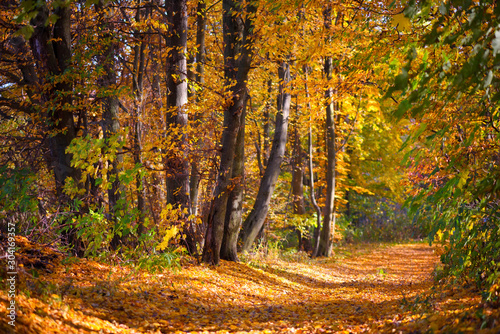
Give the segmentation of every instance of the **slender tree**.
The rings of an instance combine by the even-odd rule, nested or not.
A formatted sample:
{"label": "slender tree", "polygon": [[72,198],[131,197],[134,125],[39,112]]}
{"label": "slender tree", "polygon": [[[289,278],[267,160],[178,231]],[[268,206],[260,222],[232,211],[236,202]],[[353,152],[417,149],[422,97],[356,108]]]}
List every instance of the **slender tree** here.
{"label": "slender tree", "polygon": [[231,172],[236,146],[237,135],[240,127],[240,119],[244,109],[247,80],[253,52],[253,21],[256,10],[255,4],[251,2],[230,0],[223,0],[224,63],[224,76],[229,93],[229,97],[224,112],[224,122],[222,138],[221,156],[215,189],[207,221],[207,227],[203,255],[203,263],[219,264],[220,258],[220,250],[223,237],[227,203],[229,195],[229,187],[231,183]]}
{"label": "slender tree", "polygon": [[[241,117],[241,123],[236,143],[236,150],[232,168],[231,175],[233,185],[228,200],[222,244],[221,249],[221,258],[227,260],[234,261],[238,261],[237,250],[237,244],[239,232],[242,224],[242,214],[244,194],[244,166],[245,156],[244,152],[245,136],[245,126],[246,106],[245,104]],[[248,97],[245,102],[248,103]]]}
{"label": "slender tree", "polygon": [[[332,78],[333,68],[333,58],[329,54],[324,61],[324,74],[328,82],[328,86],[325,91],[326,111],[326,137],[327,167],[326,178],[327,184],[325,210],[325,216],[320,236],[319,245],[316,256],[330,256],[332,249],[332,239],[335,228],[334,204],[335,192],[335,183],[336,179],[335,172],[336,157],[335,146],[335,125],[334,112],[333,89],[330,82]],[[325,30],[330,32],[332,16],[332,10],[331,6],[327,6],[323,13]]]}
{"label": "slender tree", "polygon": [[184,133],[188,120],[187,114],[185,109],[188,97],[187,66],[186,54],[187,42],[187,0],[167,0],[165,4],[169,19],[168,25],[169,29],[166,46],[168,50],[167,63],[167,106],[166,122],[169,128],[169,132],[172,137],[171,140],[175,140],[178,145],[178,150],[169,152],[170,156],[167,159],[167,202],[174,204],[178,204],[185,208],[190,208],[189,191],[189,165],[186,155],[186,134]]}
{"label": "slender tree", "polygon": [[242,250],[248,251],[251,247],[263,225],[267,215],[272,194],[281,169],[281,164],[285,152],[291,99],[291,94],[287,91],[290,80],[290,68],[288,63],[285,61],[280,64],[278,72],[280,81],[280,85],[278,97],[278,111],[276,115],[276,124],[274,137],[269,158],[264,175],[261,180],[255,203],[252,210],[243,224],[241,235],[243,245]]}
{"label": "slender tree", "polygon": [[[72,93],[73,81],[68,74],[71,68],[72,49],[71,44],[71,18],[72,8],[71,3],[59,6],[51,13],[45,1],[41,1],[36,3],[32,9],[36,14],[30,22],[34,29],[29,41],[33,62],[25,62],[20,59],[19,67],[23,76],[25,87],[31,97],[32,106],[38,105],[44,118],[47,131],[52,134],[46,138],[45,144],[49,148],[50,156],[48,160],[54,175],[57,196],[60,205],[69,209],[70,199],[63,190],[69,178],[78,183],[80,179],[80,173],[71,163],[72,155],[66,151],[71,142],[77,135],[74,113],[71,107],[73,98]],[[83,256],[83,248],[71,220],[63,222],[64,228],[62,234],[75,253]],[[27,49],[23,37],[15,40],[15,46],[23,55]],[[49,20],[49,16],[57,18],[52,25]]]}
{"label": "slender tree", "polygon": [[271,98],[272,92],[272,79],[270,78],[266,81],[267,87],[267,94],[268,92],[266,104],[264,109],[263,118],[264,123],[263,128],[263,142],[264,140],[263,147],[263,167],[265,168],[268,162],[270,151],[270,144],[269,146],[270,131],[271,129],[270,122]]}
{"label": "slender tree", "polygon": [[313,158],[314,154],[312,123],[311,109],[310,100],[309,88],[307,83],[309,74],[309,68],[306,64],[304,67],[305,83],[304,88],[306,99],[306,106],[309,113],[308,141],[308,164],[309,180],[310,186],[309,195],[311,203],[315,209],[317,222],[314,229],[312,253],[314,257],[317,253],[319,246],[319,238],[321,227],[322,218],[322,214],[321,209],[317,202],[316,198],[316,194],[315,179]]}
{"label": "slender tree", "polygon": [[[292,174],[292,181],[291,179],[293,213],[297,215],[304,215],[306,212],[304,198],[303,183],[304,179],[303,162],[303,153],[298,129],[299,125],[297,121],[293,123],[293,135],[291,164]],[[304,250],[308,247],[306,245],[307,239],[303,236],[300,228],[296,228],[296,231],[298,239],[298,250]],[[298,119],[299,115],[299,104],[296,102],[296,113],[295,118]]]}
{"label": "slender tree", "polygon": [[[196,22],[197,26],[196,43],[197,48],[196,57],[196,67],[195,82],[203,86],[205,80],[204,76],[205,68],[205,42],[206,20],[206,4],[205,0],[199,0],[197,7]],[[191,164],[190,189],[191,209],[193,215],[197,215],[198,203],[198,198],[200,178],[199,161],[193,160]],[[197,114],[195,116],[195,122],[201,122],[201,115]],[[199,141],[201,138],[197,138]]]}
{"label": "slender tree", "polygon": [[[144,110],[144,80],[146,68],[146,48],[148,44],[146,40],[146,34],[137,29],[133,30],[133,37],[138,41],[134,46],[133,54],[132,83],[132,90],[134,95],[132,116],[133,130],[133,159],[135,164],[143,164],[142,151],[143,143],[142,134],[143,130],[142,117]],[[139,212],[139,222],[137,232],[139,236],[145,232],[144,219],[146,215],[146,207],[145,178],[138,172],[136,180],[137,208]],[[142,8],[138,0],[136,4],[135,22],[140,23],[151,15],[151,7]],[[152,209],[150,213],[154,214]]]}
{"label": "slender tree", "polygon": [[[190,166],[187,154],[187,136],[186,132],[188,121],[186,107],[188,99],[187,62],[186,54],[187,48],[187,25],[188,21],[187,0],[167,0],[165,4],[169,19],[168,26],[167,47],[168,51],[167,62],[167,110],[166,121],[169,140],[176,141],[176,150],[170,150],[166,159],[167,183],[167,202],[178,206],[184,212],[191,213],[190,187]],[[190,223],[186,222],[184,229],[187,249],[193,255],[196,251],[195,237]]]}
{"label": "slender tree", "polygon": [[[99,18],[100,28],[98,33],[99,39],[104,48],[99,57],[99,63],[103,68],[104,72],[99,81],[101,90],[105,92],[103,99],[102,126],[103,134],[108,146],[112,146],[112,141],[120,140],[118,137],[120,131],[119,112],[119,100],[116,89],[117,84],[116,71],[116,55],[117,49],[114,23],[114,10],[108,7],[101,0],[95,7]],[[111,167],[108,171],[107,179],[111,180],[111,185],[108,191],[108,203],[110,215],[115,221],[114,234],[110,244],[113,249],[117,249],[123,239],[123,236],[117,219],[118,211],[120,208],[120,199],[124,198],[125,194],[124,188],[120,181],[119,174],[122,170],[123,166],[123,156],[120,148],[116,153],[114,157],[110,157],[108,163]]]}

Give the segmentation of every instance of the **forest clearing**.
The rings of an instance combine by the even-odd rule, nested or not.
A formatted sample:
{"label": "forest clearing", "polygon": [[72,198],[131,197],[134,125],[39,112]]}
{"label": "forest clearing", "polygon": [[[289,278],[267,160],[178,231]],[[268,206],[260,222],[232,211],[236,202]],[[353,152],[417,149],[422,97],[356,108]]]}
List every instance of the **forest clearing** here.
{"label": "forest clearing", "polygon": [[[74,259],[65,263],[59,254],[23,240],[19,258],[23,269],[20,276],[19,310],[15,333],[184,333],[446,333],[497,333],[500,329],[500,310],[482,303],[477,290],[443,283],[434,286],[435,268],[439,261],[435,250],[424,243],[386,244],[368,244],[336,248],[334,257],[312,260],[300,253],[291,253],[284,259],[276,253],[250,255],[243,263],[224,261],[217,267],[186,263],[180,268],[153,273],[124,266],[104,264],[84,259]],[[5,322],[7,293],[0,291],[1,333],[15,332]]]}

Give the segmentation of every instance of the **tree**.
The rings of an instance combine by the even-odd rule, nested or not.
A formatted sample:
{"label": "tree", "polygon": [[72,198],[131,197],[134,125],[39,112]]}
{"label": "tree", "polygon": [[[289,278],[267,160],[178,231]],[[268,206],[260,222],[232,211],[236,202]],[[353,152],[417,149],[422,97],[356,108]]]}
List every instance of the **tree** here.
{"label": "tree", "polygon": [[[145,39],[145,34],[138,29],[133,31],[133,37],[138,40],[141,40],[134,45],[134,50],[132,74],[132,90],[134,94],[133,112],[133,158],[135,165],[143,165],[142,155],[143,145],[143,127],[141,117],[144,112],[144,83],[146,60],[146,47],[148,43]],[[136,177],[137,208],[139,211],[139,225],[136,232],[140,237],[145,231],[144,220],[147,212],[146,207],[145,179],[139,172]],[[135,17],[135,22],[141,23],[151,15],[151,7],[143,8],[139,7],[139,1],[137,1],[137,7]],[[154,215],[153,209],[150,214]]]}
{"label": "tree", "polygon": [[[206,5],[205,0],[199,0],[196,12],[196,21],[197,25],[196,42],[197,49],[196,56],[196,71],[195,80],[199,85],[203,86],[205,81],[204,75],[205,59],[205,41],[206,19]],[[198,200],[200,177],[199,161],[193,160],[191,164],[190,189],[191,209],[193,215],[197,215]],[[195,117],[195,122],[200,122],[201,118],[198,113]],[[200,141],[200,138],[196,139]]]}
{"label": "tree", "polygon": [[167,63],[167,110],[166,121],[172,140],[178,143],[179,151],[172,151],[167,158],[167,202],[174,204],[178,204],[185,208],[190,208],[189,191],[189,169],[188,161],[186,157],[186,136],[184,132],[187,125],[187,114],[184,109],[188,99],[187,64],[186,56],[187,40],[187,0],[180,1],[166,0],[165,6],[170,19],[168,25],[170,29],[167,41],[168,54]]}
{"label": "tree", "polygon": [[275,132],[269,158],[264,175],[261,180],[255,203],[252,210],[244,222],[241,234],[241,238],[243,243],[242,250],[247,251],[249,250],[262,227],[268,213],[270,200],[279,174],[281,170],[281,164],[285,151],[287,136],[288,122],[291,100],[291,94],[287,91],[290,80],[290,67],[287,61],[283,61],[280,65],[278,71],[280,82],[280,86],[278,98],[278,111],[276,115],[276,123]]}
{"label": "tree", "polygon": [[241,118],[241,123],[236,142],[236,147],[234,159],[231,172],[232,184],[232,189],[229,195],[226,213],[223,237],[221,248],[221,258],[227,260],[234,261],[238,261],[237,250],[238,235],[242,224],[242,214],[244,194],[244,171],[245,153],[244,149],[245,139],[246,105],[249,101],[247,96]]}
{"label": "tree", "polygon": [[223,237],[227,203],[229,195],[229,187],[231,183],[231,170],[236,147],[236,141],[241,122],[241,115],[244,109],[245,97],[248,74],[250,69],[253,47],[252,43],[253,23],[256,8],[253,3],[247,3],[243,1],[223,0],[224,61],[224,76],[229,95],[224,112],[224,127],[222,135],[222,145],[220,155],[220,161],[216,184],[207,221],[207,228],[204,249],[202,258],[204,263],[218,264],[220,260],[220,250]]}
{"label": "tree", "polygon": [[[166,163],[167,169],[167,202],[176,205],[187,212],[184,219],[191,214],[190,183],[190,167],[187,152],[187,136],[186,131],[188,120],[188,116],[185,109],[188,99],[187,64],[186,56],[187,46],[187,1],[166,0],[165,6],[170,19],[168,23],[170,30],[167,39],[168,56],[167,61],[167,109],[166,122],[168,129],[169,140],[176,142],[176,150],[170,150]],[[190,223],[186,221],[184,231],[186,238],[186,244],[189,252],[194,254],[196,250],[195,238]]]}
{"label": "tree", "polygon": [[[29,29],[21,31],[25,33],[17,37],[13,37],[10,42],[14,52],[19,55],[15,60],[22,79],[17,80],[16,84],[24,86],[26,94],[16,97],[2,92],[2,103],[12,107],[29,105],[28,110],[21,108],[33,122],[41,121],[43,129],[51,135],[46,137],[43,144],[50,151],[47,161],[53,174],[58,202],[63,206],[65,211],[77,210],[80,208],[71,207],[71,199],[65,194],[64,189],[69,179],[80,183],[80,172],[71,165],[72,155],[67,150],[72,140],[77,137],[77,129],[74,120],[74,111],[72,107],[73,95],[72,89],[73,85],[71,62],[72,53],[71,32],[71,22],[72,4],[61,4],[51,11],[44,0],[35,4],[22,1],[20,18],[31,17]],[[81,255],[83,250],[71,220],[64,220],[61,225],[65,226],[62,233],[64,237],[75,253]],[[37,119],[39,114],[42,119]]]}
{"label": "tree", "polygon": [[[120,141],[119,100],[116,89],[117,85],[116,70],[116,39],[114,35],[114,26],[113,22],[114,10],[104,5],[101,0],[96,6],[96,10],[99,16],[98,21],[101,26],[99,33],[99,39],[103,46],[103,50],[99,58],[99,62],[103,67],[104,73],[100,79],[100,86],[103,96],[102,129],[104,138],[111,147],[111,141]],[[123,239],[122,229],[116,220],[119,213],[120,208],[124,206],[123,202],[125,194],[125,190],[120,180],[120,174],[123,168],[123,156],[120,148],[115,155],[108,160],[108,164],[112,166],[108,171],[107,179],[111,180],[111,185],[108,191],[108,200],[110,216],[115,219],[114,234],[110,245],[114,249],[118,248]]]}
{"label": "tree", "polygon": [[[327,167],[326,178],[327,182],[325,210],[325,216],[320,236],[318,251],[314,256],[331,256],[331,251],[333,234],[335,230],[335,189],[336,173],[335,169],[336,163],[335,139],[336,141],[335,128],[333,90],[329,83],[325,91],[326,111],[326,140],[327,162]],[[333,58],[330,56],[326,56],[324,62],[324,72],[325,76],[328,81],[332,80],[333,66]],[[332,8],[329,6],[323,11],[325,29],[329,32],[331,23]]]}
{"label": "tree", "polygon": [[[303,184],[304,182],[303,159],[303,154],[302,150],[301,139],[298,132],[299,130],[298,120],[293,123],[292,148],[291,166],[292,172],[291,190],[293,201],[292,199],[293,213],[294,215],[303,216],[306,212],[305,208]],[[298,240],[298,250],[307,250],[306,242],[307,240],[301,230],[301,226],[297,226],[296,229]],[[296,102],[296,119],[299,117],[299,104]]]}
{"label": "tree", "polygon": [[310,200],[315,210],[316,214],[316,226],[314,230],[313,240],[312,255],[314,255],[318,253],[319,246],[322,217],[321,209],[316,200],[315,176],[314,172],[313,157],[313,136],[311,114],[311,106],[309,100],[309,91],[307,83],[309,68],[306,64],[304,67],[305,83],[304,88],[307,101],[306,105],[309,113],[308,141],[308,169],[309,173],[310,193]]}

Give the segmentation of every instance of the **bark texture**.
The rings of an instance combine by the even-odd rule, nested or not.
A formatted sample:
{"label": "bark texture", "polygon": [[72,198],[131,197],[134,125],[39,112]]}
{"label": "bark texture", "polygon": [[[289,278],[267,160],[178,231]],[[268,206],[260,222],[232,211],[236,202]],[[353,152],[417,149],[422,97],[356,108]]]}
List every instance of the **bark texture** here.
{"label": "bark texture", "polygon": [[[134,30],[134,38],[141,41],[134,46],[133,71],[132,75],[133,77],[134,109],[132,112],[133,124],[133,141],[134,147],[133,152],[134,164],[143,164],[142,155],[142,117],[144,106],[144,102],[143,85],[145,72],[146,54],[145,55],[146,47],[145,34],[138,30]],[[144,177],[138,174],[135,181],[136,183],[137,208],[139,211],[139,219],[137,233],[139,237],[145,232],[144,219],[146,215],[146,190]],[[148,18],[151,13],[151,7],[141,8],[139,5],[140,1],[137,1],[138,8],[136,10],[135,21],[140,22]],[[151,211],[154,220],[154,210]],[[157,88],[153,85],[153,91]]]}
{"label": "bark texture", "polygon": [[[202,262],[218,265],[220,258],[220,250],[223,237],[227,203],[231,182],[231,171],[236,145],[236,141],[240,125],[240,117],[244,109],[247,80],[253,52],[253,43],[252,39],[253,27],[252,15],[257,11],[253,3],[240,0],[223,0],[224,65],[224,73],[226,84],[230,91],[229,100],[224,111],[224,129],[222,135],[221,157],[213,199],[207,219],[207,227]],[[246,15],[244,21],[241,14],[246,11],[250,15]]]}
{"label": "bark texture", "polygon": [[[62,207],[70,207],[71,199],[64,194],[63,190],[68,178],[72,178],[76,183],[80,181],[80,171],[71,166],[72,154],[67,153],[67,149],[77,132],[71,107],[73,99],[72,93],[73,82],[66,74],[70,64],[72,54],[71,45],[71,5],[59,6],[52,13],[58,16],[54,25],[48,24],[48,20],[50,12],[45,1],[35,3],[36,16],[30,22],[35,29],[29,40],[29,44],[35,64],[29,65],[29,63],[20,64],[20,69],[23,74],[29,95],[33,97],[32,101],[42,107],[42,110],[49,110],[44,115],[48,131],[54,134],[47,138],[44,144],[49,148],[50,155],[49,160],[54,176],[57,196]],[[78,255],[83,255],[83,247],[70,220],[61,223],[67,226],[62,234],[64,240],[73,247],[73,252]],[[57,77],[56,83],[50,83],[49,77]],[[49,87],[42,90],[42,86]],[[24,46],[24,41],[19,43]]]}
{"label": "bark texture", "polygon": [[266,169],[261,181],[255,203],[253,208],[243,225],[241,235],[243,251],[249,251],[263,225],[267,215],[272,194],[281,169],[281,164],[285,152],[287,135],[291,96],[285,89],[290,80],[290,71],[288,62],[284,62],[279,66],[280,89],[278,97],[278,111],[276,117],[276,124],[274,137],[270,154]]}
{"label": "bark texture", "polygon": [[[205,0],[198,0],[196,21],[197,25],[196,43],[197,47],[196,62],[196,70],[195,81],[201,85],[203,85],[204,81],[205,48],[206,15],[206,5]],[[198,201],[200,177],[200,171],[198,163],[194,158],[191,164],[190,189],[191,210],[193,215],[197,215],[198,211]],[[199,124],[201,121],[201,115],[195,115],[195,121]]]}
{"label": "bark texture", "polygon": [[[315,182],[314,167],[313,158],[314,154],[313,145],[313,137],[311,123],[312,125],[311,117],[310,115],[310,119],[308,133],[308,167],[310,183],[310,200],[316,212],[317,218],[317,222],[316,226],[314,230],[312,250],[312,257],[316,256],[319,246],[319,237],[321,228],[322,218],[322,214],[321,209],[316,200],[316,193]],[[306,96],[306,100],[309,101],[309,92],[307,83],[308,79],[309,67],[304,65],[305,80],[305,84],[304,88]],[[309,102],[307,102],[307,110],[311,113],[311,106]]]}
{"label": "bark texture", "polygon": [[[113,34],[114,29],[113,18],[113,10],[107,9],[101,0],[96,6],[100,24],[102,28],[99,31],[99,37],[104,45],[103,51],[99,58],[100,63],[104,70],[104,74],[99,80],[101,89],[108,93],[103,97],[102,104],[103,111],[102,118],[102,123],[103,137],[106,139],[108,147],[111,146],[113,140],[117,140],[117,138],[112,138],[119,134],[120,130],[119,115],[119,100],[115,89],[117,82],[115,71],[116,71],[116,66],[115,62],[117,46]],[[119,175],[123,167],[123,156],[119,148],[115,155],[112,159],[108,159],[108,163],[111,167],[108,171],[108,179],[112,180],[111,186],[108,190],[108,203],[110,215],[115,221],[114,232],[113,237],[110,244],[113,249],[117,249],[123,240],[121,229],[116,218],[119,213],[120,207],[120,201],[126,193],[120,180]]]}
{"label": "bark texture", "polygon": [[[188,116],[185,109],[188,100],[187,63],[186,53],[187,49],[187,25],[188,21],[187,6],[187,0],[167,0],[165,4],[167,13],[169,30],[167,41],[168,54],[167,59],[167,110],[166,121],[169,140],[175,141],[177,148],[168,152],[166,164],[167,196],[167,202],[177,206],[191,214],[190,186],[190,166],[188,158],[186,129],[188,121]],[[184,228],[185,241],[188,252],[193,255],[196,251],[196,245],[192,225],[184,216],[185,223]]]}
{"label": "bark texture", "polygon": [[167,49],[169,49],[167,60],[167,109],[166,122],[172,136],[171,140],[175,140],[178,144],[178,150],[174,152],[169,152],[169,156],[167,159],[167,201],[172,204],[178,204],[183,208],[190,208],[189,192],[189,163],[186,154],[186,136],[183,132],[187,124],[188,119],[185,111],[185,107],[188,97],[187,68],[186,50],[187,46],[187,0],[167,0],[165,4],[169,19],[169,29],[167,41]]}
{"label": "bark texture", "polygon": [[[59,16],[53,28],[46,24],[48,19],[49,11],[45,3],[38,9],[38,13],[31,23],[35,26],[35,30],[30,39],[30,44],[34,59],[39,64],[39,80],[43,81],[46,75],[62,75],[69,65],[71,57],[71,46],[70,21],[71,11],[69,7],[59,7],[55,14]],[[49,126],[56,134],[48,139],[57,191],[60,197],[67,177],[75,177],[79,174],[71,165],[72,154],[66,153],[66,149],[76,136],[76,130],[72,112],[66,108],[71,104],[72,99],[70,94],[63,94],[72,90],[72,83],[67,79],[63,79],[56,84],[41,97],[43,104],[56,99],[58,106],[47,115]]]}
{"label": "bark texture", "polygon": [[244,165],[245,157],[244,153],[245,135],[245,124],[246,106],[241,116],[241,123],[236,143],[235,157],[234,158],[231,175],[233,187],[229,196],[227,206],[223,238],[221,248],[221,258],[230,261],[238,261],[237,250],[238,235],[242,224],[242,214],[244,190]]}
{"label": "bark texture", "polygon": [[[316,256],[331,256],[332,248],[332,241],[335,228],[334,204],[336,175],[335,174],[336,161],[335,142],[335,125],[334,112],[333,91],[329,83],[325,92],[326,108],[326,138],[327,160],[327,170],[326,174],[327,182],[327,189],[325,207],[325,216],[320,236],[319,245]],[[325,57],[324,70],[325,76],[329,82],[332,78],[333,68],[333,60],[331,56]],[[331,8],[329,5],[324,12],[325,29],[329,32],[331,23]]]}
{"label": "bark texture", "polygon": [[[292,176],[291,186],[292,190],[292,197],[293,213],[297,215],[304,215],[306,212],[305,207],[303,187],[304,176],[303,165],[303,155],[300,138],[297,127],[298,127],[297,122],[294,122],[293,137],[293,147],[291,160]],[[298,239],[298,251],[302,250],[306,251],[310,248],[308,245],[309,241],[303,234],[300,227],[296,227],[296,231]],[[298,102],[296,105],[296,119],[298,119],[300,112]]]}

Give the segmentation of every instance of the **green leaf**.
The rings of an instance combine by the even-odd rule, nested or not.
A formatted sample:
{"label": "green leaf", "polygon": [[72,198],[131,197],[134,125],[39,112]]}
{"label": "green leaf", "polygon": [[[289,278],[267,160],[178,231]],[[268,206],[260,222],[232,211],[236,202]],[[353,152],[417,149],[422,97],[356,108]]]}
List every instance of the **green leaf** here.
{"label": "green leaf", "polygon": [[425,131],[427,127],[427,123],[422,123],[419,127],[415,133],[413,137],[416,140],[418,140],[418,137]]}
{"label": "green leaf", "polygon": [[410,102],[406,99],[399,103],[398,108],[393,114],[395,117],[399,119],[403,117],[407,111],[411,108],[411,106]]}
{"label": "green leaf", "polygon": [[95,179],[95,185],[97,186],[101,184],[102,184],[103,180],[101,177],[99,177]]}
{"label": "green leaf", "polygon": [[17,36],[22,36],[26,39],[30,39],[32,35],[34,32],[34,27],[30,25],[26,25],[22,27],[17,31],[16,31],[14,35]]}
{"label": "green leaf", "polygon": [[402,73],[397,76],[396,76],[394,85],[396,90],[400,90],[404,91],[408,85],[408,73],[406,69],[404,67],[402,70]]}
{"label": "green leaf", "polygon": [[45,26],[48,26],[52,24],[55,24],[60,17],[59,16],[55,14],[51,14],[48,18],[45,24]]}

